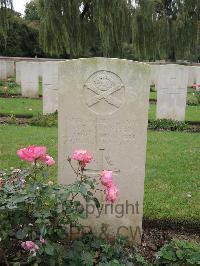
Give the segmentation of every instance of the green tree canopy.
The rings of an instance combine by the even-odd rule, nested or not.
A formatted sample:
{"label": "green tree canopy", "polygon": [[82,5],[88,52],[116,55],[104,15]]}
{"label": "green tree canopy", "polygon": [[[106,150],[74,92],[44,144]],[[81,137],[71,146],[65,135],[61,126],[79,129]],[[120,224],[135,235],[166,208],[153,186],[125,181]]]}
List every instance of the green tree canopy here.
{"label": "green tree canopy", "polygon": [[8,15],[9,9],[12,9],[12,0],[0,0],[0,43],[6,43],[7,32],[8,28]]}
{"label": "green tree canopy", "polygon": [[135,53],[134,57],[141,60],[146,59],[150,59],[169,58],[173,59],[180,58],[192,58],[196,56],[199,43],[200,23],[200,0],[138,0],[134,1],[124,0],[53,0],[39,0],[39,4],[41,17],[40,33],[42,45],[47,52],[57,54],[68,53],[72,56],[86,55],[90,49],[98,50],[103,56],[124,56],[124,52],[131,49]]}
{"label": "green tree canopy", "polygon": [[25,17],[24,15],[25,20],[34,21],[39,21],[40,19],[38,9],[38,0],[33,0],[30,2],[26,3],[25,10]]}
{"label": "green tree canopy", "polygon": [[[25,22],[28,26],[40,31],[40,44],[43,49],[48,55],[77,57],[84,56],[106,56],[123,57],[140,60],[171,59],[185,59],[196,60],[200,52],[200,0],[95,0],[33,0],[26,5],[25,16]],[[0,0],[0,43],[6,43],[8,29],[12,19],[9,11],[12,7],[12,0]]]}

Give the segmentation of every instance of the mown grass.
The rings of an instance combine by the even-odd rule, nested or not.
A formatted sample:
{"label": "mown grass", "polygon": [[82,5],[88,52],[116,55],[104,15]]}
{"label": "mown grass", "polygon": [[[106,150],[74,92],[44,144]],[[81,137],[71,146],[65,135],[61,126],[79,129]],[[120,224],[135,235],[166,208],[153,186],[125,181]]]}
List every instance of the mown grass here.
{"label": "mown grass", "polygon": [[[34,116],[38,114],[42,114],[42,99],[38,99],[20,98],[0,98],[0,114],[4,113],[9,114],[13,114],[20,115],[18,114],[25,115],[32,115]],[[200,121],[200,106],[187,106],[186,109],[186,121]],[[156,118],[156,104],[150,104],[149,107],[149,119],[151,120],[155,120]]]}
{"label": "mown grass", "polygon": [[[186,111],[185,120],[188,121],[200,121],[200,106],[186,106]],[[149,107],[149,120],[155,120],[156,118],[156,104],[150,104]]]}
{"label": "mown grass", "polygon": [[0,98],[0,114],[4,113],[5,114],[11,114],[20,115],[18,114],[25,115],[37,115],[38,113],[42,113],[42,100],[40,99],[19,98]]}
{"label": "mown grass", "polygon": [[[160,132],[148,131],[147,157],[145,187],[144,214],[147,218],[185,220],[189,221],[196,220],[200,220],[200,166],[199,162],[200,154],[200,134],[194,133],[172,132]],[[19,167],[26,166],[26,163],[20,161],[16,155],[16,150],[30,144],[42,145],[46,145],[50,154],[57,158],[57,128],[48,128],[25,126],[5,126],[0,126],[0,168]],[[52,174],[56,177],[57,167],[51,169]],[[66,156],[68,155],[66,150]]]}

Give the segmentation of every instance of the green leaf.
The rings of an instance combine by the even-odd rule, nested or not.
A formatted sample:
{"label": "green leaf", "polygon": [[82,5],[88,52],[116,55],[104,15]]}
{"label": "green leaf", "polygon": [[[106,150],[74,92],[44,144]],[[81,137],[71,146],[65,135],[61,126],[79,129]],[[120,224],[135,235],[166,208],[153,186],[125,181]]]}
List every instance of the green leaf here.
{"label": "green leaf", "polygon": [[46,254],[51,256],[54,255],[54,248],[51,244],[47,244],[45,247],[45,250]]}
{"label": "green leaf", "polygon": [[92,266],[93,264],[93,256],[90,252],[84,251],[83,251],[81,255],[81,260],[83,264],[84,265],[88,266]]}
{"label": "green leaf", "polygon": [[21,229],[17,231],[16,235],[17,239],[20,239],[21,240],[25,238],[27,234],[27,230]]}

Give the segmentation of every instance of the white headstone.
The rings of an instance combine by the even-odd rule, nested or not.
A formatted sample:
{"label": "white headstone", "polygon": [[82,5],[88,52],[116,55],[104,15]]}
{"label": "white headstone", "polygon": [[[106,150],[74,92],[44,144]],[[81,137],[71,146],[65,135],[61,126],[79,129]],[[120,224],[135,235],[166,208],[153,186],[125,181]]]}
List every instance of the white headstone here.
{"label": "white headstone", "polygon": [[20,66],[21,74],[21,86],[22,96],[24,97],[37,98],[39,94],[38,90],[39,86],[39,76],[38,63],[32,62],[21,62]]}
{"label": "white headstone", "polygon": [[150,79],[151,85],[155,85],[155,90],[157,90],[157,82],[159,73],[160,65],[158,64],[150,64],[151,72],[151,81]]}
{"label": "white headstone", "polygon": [[16,83],[20,85],[21,83],[21,65],[25,62],[22,61],[18,61],[20,62],[16,62]]}
{"label": "white headstone", "polygon": [[7,72],[6,69],[7,71],[6,61],[4,60],[0,60],[0,80],[6,80],[7,76]]}
{"label": "white headstone", "polygon": [[190,87],[196,82],[195,71],[196,68],[193,66],[189,66],[188,69],[188,86]]}
{"label": "white headstone", "polygon": [[184,66],[170,64],[166,65],[160,67],[159,78],[158,76],[157,99],[157,106],[156,119],[170,119],[174,120],[183,121],[185,118],[186,99],[187,95],[188,73],[188,68]]}
{"label": "white headstone", "polygon": [[46,114],[53,113],[58,110],[58,70],[59,62],[55,62],[49,61],[50,62],[46,62],[42,63],[42,68],[43,68],[42,72],[43,72],[42,78],[43,88],[43,114]]}
{"label": "white headstone", "polygon": [[[72,154],[73,150],[78,149],[88,149],[93,155],[93,161],[86,169],[86,174],[98,178],[101,171],[105,169],[114,171],[114,181],[119,185],[120,195],[118,202],[113,205],[113,213],[104,206],[100,218],[96,208],[94,214],[90,214],[86,224],[92,227],[93,232],[97,233],[101,233],[102,225],[106,223],[107,227],[106,234],[111,235],[123,234],[128,235],[131,242],[140,241],[142,228],[143,204],[145,165],[147,132],[150,78],[150,67],[146,64],[126,60],[102,58],[92,58],[86,59],[70,60],[60,64],[59,111],[59,178],[61,183],[68,184],[73,182],[75,178],[71,169],[66,162],[66,156]],[[124,212],[120,219],[118,213],[120,208],[124,208]],[[105,201],[101,198],[101,203],[105,205]]]}
{"label": "white headstone", "polygon": [[14,60],[6,60],[6,76],[9,77],[16,75],[15,74],[15,65]]}
{"label": "white headstone", "polygon": [[200,66],[196,66],[198,67],[195,67],[195,74],[196,80],[196,84],[199,85],[199,88],[197,85],[196,90],[199,91],[200,90]]}

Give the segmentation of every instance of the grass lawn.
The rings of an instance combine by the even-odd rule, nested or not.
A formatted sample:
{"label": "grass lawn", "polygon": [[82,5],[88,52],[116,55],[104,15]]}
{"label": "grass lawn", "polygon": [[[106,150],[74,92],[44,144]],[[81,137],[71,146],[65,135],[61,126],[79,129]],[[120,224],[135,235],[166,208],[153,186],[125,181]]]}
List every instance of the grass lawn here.
{"label": "grass lawn", "polygon": [[[186,118],[185,116],[186,121],[200,121],[200,106],[186,106]],[[156,104],[150,104],[149,107],[149,119],[151,120],[155,120],[156,118]]]}
{"label": "grass lawn", "polygon": [[[37,115],[38,113],[42,113],[42,99],[19,98],[18,98],[0,98],[0,115],[1,113],[12,114],[24,114],[28,114]],[[186,109],[186,120],[189,121],[200,121],[200,106],[187,106]],[[152,120],[156,119],[156,104],[150,104],[149,111],[149,119]]]}
{"label": "grass lawn", "polygon": [[42,101],[41,99],[17,98],[0,98],[0,115],[1,113],[12,114],[33,115],[37,115],[38,113],[42,113]]}
{"label": "grass lawn", "polygon": [[[199,162],[200,154],[200,134],[194,133],[170,132],[160,132],[148,131],[148,138],[146,172],[145,187],[145,194],[144,213],[146,217],[185,220],[200,220],[200,166]],[[57,158],[57,128],[47,128],[24,126],[0,126],[0,169],[11,167],[20,167],[28,164],[20,161],[16,155],[16,150],[30,144],[43,145],[47,145],[49,154]],[[56,166],[50,170],[56,175]],[[191,192],[191,197],[186,196]]]}
{"label": "grass lawn", "polygon": [[150,100],[153,99],[151,100],[157,99],[157,92],[155,91],[150,91]]}

